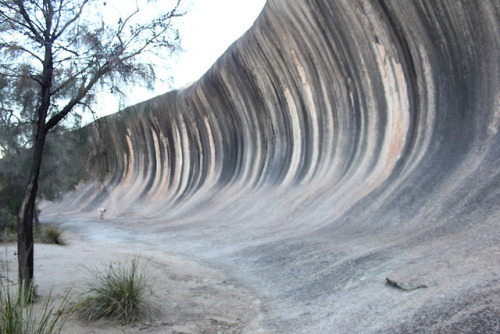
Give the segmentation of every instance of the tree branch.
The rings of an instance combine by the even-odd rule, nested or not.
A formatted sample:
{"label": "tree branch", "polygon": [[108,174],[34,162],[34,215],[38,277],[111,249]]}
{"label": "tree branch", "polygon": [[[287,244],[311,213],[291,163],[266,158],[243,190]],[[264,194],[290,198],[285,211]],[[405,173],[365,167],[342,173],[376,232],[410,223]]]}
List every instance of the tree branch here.
{"label": "tree branch", "polygon": [[75,74],[67,78],[67,80],[66,80],[51,92],[51,95],[55,95],[56,94],[63,89],[70,83],[76,79],[81,75],[87,71],[91,66],[89,65],[83,68]]}
{"label": "tree branch", "polygon": [[64,24],[64,25],[59,32],[55,31],[54,30],[53,38],[52,42],[53,42],[59,38],[66,30],[66,29],[74,23],[81,15],[85,7],[89,1],[90,0],[83,0],[81,6],[80,6],[77,14],[74,14],[76,15]]}
{"label": "tree branch", "polygon": [[43,63],[43,60],[36,54],[32,51],[13,42],[14,43],[9,43],[5,42],[7,43],[0,43],[0,48],[5,48],[9,50],[7,51],[21,51],[27,53],[37,60]]}
{"label": "tree branch", "polygon": [[26,23],[25,27],[29,29],[29,30],[33,35],[36,41],[37,41],[42,44],[44,44],[44,40],[42,35],[39,32],[44,30],[36,26],[27,12],[23,0],[14,0],[17,5],[19,9],[19,13],[21,14],[23,18]]}
{"label": "tree branch", "polygon": [[100,79],[106,74],[110,72],[111,68],[108,62],[97,72],[95,74],[89,82],[88,84],[83,83],[78,92],[68,103],[62,110],[49,119],[45,127],[46,131],[48,131],[58,124],[77,104],[81,102],[81,101]]}
{"label": "tree branch", "polygon": [[53,40],[51,40],[53,19],[54,13],[54,8],[52,2],[52,0],[44,0],[44,7],[47,6],[45,7],[47,8],[43,8],[42,13],[44,14],[45,22],[45,28],[46,26],[45,33],[45,40],[48,41],[53,42]]}

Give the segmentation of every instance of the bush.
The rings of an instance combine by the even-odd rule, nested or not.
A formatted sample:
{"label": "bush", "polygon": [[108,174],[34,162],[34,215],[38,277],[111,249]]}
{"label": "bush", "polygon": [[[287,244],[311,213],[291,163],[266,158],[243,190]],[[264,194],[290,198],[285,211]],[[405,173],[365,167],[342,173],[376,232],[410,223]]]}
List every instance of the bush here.
{"label": "bush", "polygon": [[[62,237],[63,230],[55,223],[51,223],[49,224],[42,224],[34,227],[34,238],[35,242],[45,243],[47,244],[66,245]],[[0,242],[12,242],[17,241],[17,218],[5,210],[0,210]]]}
{"label": "bush", "polygon": [[[34,236],[35,241],[47,244],[63,245],[65,244],[61,237],[63,232],[63,231],[58,225],[54,223],[48,224],[41,224],[37,226],[33,226],[34,232]],[[6,209],[0,209],[0,242],[8,242],[17,241],[17,217],[12,214]]]}
{"label": "bush", "polygon": [[129,263],[125,263],[121,262],[116,265],[110,265],[108,271],[103,274],[96,274],[97,278],[97,283],[89,286],[89,290],[81,302],[77,311],[81,319],[86,320],[108,319],[125,324],[136,322],[142,316],[150,310],[151,305],[148,299],[149,283],[144,267],[139,265],[139,260],[136,258]]}
{"label": "bush", "polygon": [[[62,328],[72,314],[72,310],[69,306],[68,297],[64,298],[59,307],[54,306],[53,300],[50,295],[41,306],[41,310],[37,312],[38,316],[35,315],[35,305],[19,297],[27,295],[26,293],[12,289],[13,284],[8,278],[2,276],[0,279],[0,334],[56,334],[61,333]],[[32,296],[34,292],[27,294]]]}
{"label": "bush", "polygon": [[11,214],[8,210],[4,209],[0,209],[0,241],[6,242],[15,241],[17,238],[17,220],[15,216]]}
{"label": "bush", "polygon": [[51,224],[46,224],[40,225],[38,229],[37,230],[37,238],[40,242],[48,244],[66,245],[65,244],[61,237],[63,231],[59,226],[54,223],[49,223]]}

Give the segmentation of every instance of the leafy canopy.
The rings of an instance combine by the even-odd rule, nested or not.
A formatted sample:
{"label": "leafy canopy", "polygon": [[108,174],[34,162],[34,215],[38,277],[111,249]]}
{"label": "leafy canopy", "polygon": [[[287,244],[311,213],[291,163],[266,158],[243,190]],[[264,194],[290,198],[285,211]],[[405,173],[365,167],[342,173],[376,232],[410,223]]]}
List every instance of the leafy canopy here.
{"label": "leafy canopy", "polygon": [[[16,202],[16,210],[22,197],[22,190],[28,178],[35,137],[50,134],[42,148],[45,156],[41,176],[53,188],[70,175],[61,159],[68,155],[66,142],[72,141],[68,135],[61,136],[67,129],[80,126],[82,111],[92,112],[101,95],[109,93],[123,97],[127,87],[139,85],[152,89],[157,81],[157,66],[166,67],[170,57],[180,51],[179,33],[173,24],[175,19],[184,15],[180,0],[162,0],[159,4],[149,0],[0,0],[0,202],[11,199]],[[50,197],[57,193],[57,189],[44,190],[43,185],[41,191]],[[66,165],[80,163],[77,161],[65,161]],[[167,8],[164,12],[159,8]]]}
{"label": "leafy canopy", "polygon": [[[90,110],[97,94],[105,90],[117,94],[122,93],[122,87],[140,83],[149,88],[153,87],[156,81],[155,66],[161,58],[164,67],[167,63],[166,59],[180,49],[179,31],[172,24],[174,19],[184,14],[180,9],[180,0],[170,2],[169,11],[158,12],[158,4],[154,4],[151,11],[151,1],[141,0],[132,1],[74,0],[0,0],[0,126],[9,126],[0,139],[0,147],[5,154],[11,153],[30,142],[35,122],[43,121],[48,132],[73,110]],[[40,113],[40,105],[48,99],[49,103],[46,115]],[[169,1],[162,1],[162,8]],[[74,120],[80,120],[78,115]]]}

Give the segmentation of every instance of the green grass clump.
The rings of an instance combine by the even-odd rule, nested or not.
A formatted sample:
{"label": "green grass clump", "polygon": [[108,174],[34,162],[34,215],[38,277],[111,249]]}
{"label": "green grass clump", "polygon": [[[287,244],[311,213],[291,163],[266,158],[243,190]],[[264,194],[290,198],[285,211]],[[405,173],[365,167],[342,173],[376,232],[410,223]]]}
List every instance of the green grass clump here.
{"label": "green grass clump", "polygon": [[37,231],[36,236],[38,241],[48,244],[65,245],[65,243],[62,238],[63,231],[58,225],[54,223],[49,223],[51,224],[46,224],[40,225]]}
{"label": "green grass clump", "polygon": [[[56,307],[50,295],[46,299],[37,312],[35,312],[36,305],[27,301],[22,296],[28,295],[17,289],[13,289],[14,284],[7,277],[1,276],[0,279],[0,334],[57,334],[61,333],[62,328],[72,314],[72,308],[70,308],[67,296],[63,300],[60,305]],[[33,292],[28,294],[35,294]]]}
{"label": "green grass clump", "polygon": [[149,283],[144,266],[140,266],[138,259],[134,259],[129,263],[121,262],[115,265],[110,265],[107,272],[101,274],[97,274],[97,283],[89,286],[89,289],[78,308],[79,317],[85,320],[91,320],[106,319],[116,321],[125,324],[136,322],[142,316],[150,310],[151,304],[148,299],[149,295]]}

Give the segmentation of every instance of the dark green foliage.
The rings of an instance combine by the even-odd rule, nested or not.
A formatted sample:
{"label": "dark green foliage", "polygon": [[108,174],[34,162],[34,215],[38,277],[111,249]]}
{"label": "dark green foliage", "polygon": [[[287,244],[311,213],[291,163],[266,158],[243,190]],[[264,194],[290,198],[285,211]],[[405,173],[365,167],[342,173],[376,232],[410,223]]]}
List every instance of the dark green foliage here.
{"label": "dark green foliage", "polygon": [[23,195],[24,186],[26,181],[21,164],[20,165],[21,159],[11,159],[9,160],[5,159],[0,160],[0,210],[4,210],[12,215],[17,215]]}
{"label": "dark green foliage", "polygon": [[0,241],[4,242],[8,242],[16,240],[17,236],[17,221],[15,216],[10,213],[8,209],[0,209]]}
{"label": "dark green foliage", "polygon": [[[60,127],[55,131],[51,132],[47,137],[47,141],[45,147],[43,164],[40,173],[40,179],[38,193],[38,197],[42,199],[55,200],[59,198],[61,194],[73,189],[80,182],[84,179],[86,162],[89,155],[89,145],[84,144],[84,133],[82,130],[78,131],[73,131]],[[29,166],[33,151],[30,149],[25,149],[16,154],[7,156],[0,160],[0,208],[7,209],[12,215],[17,215],[19,211],[26,184],[26,177],[29,173],[30,166]],[[75,152],[75,149],[81,149],[81,152]]]}

